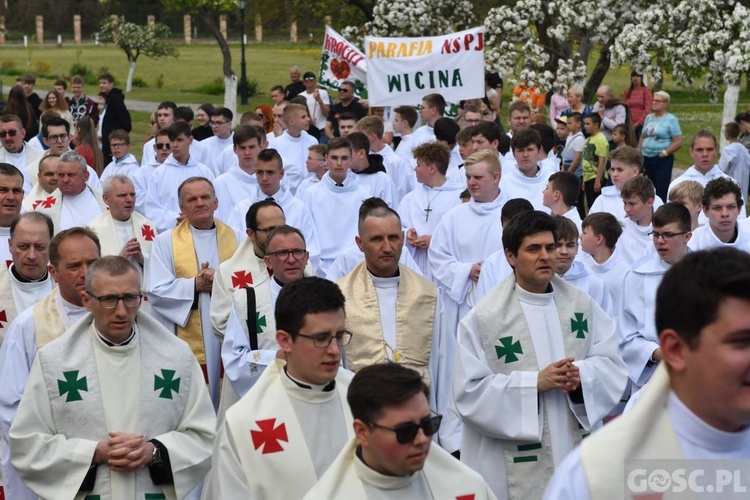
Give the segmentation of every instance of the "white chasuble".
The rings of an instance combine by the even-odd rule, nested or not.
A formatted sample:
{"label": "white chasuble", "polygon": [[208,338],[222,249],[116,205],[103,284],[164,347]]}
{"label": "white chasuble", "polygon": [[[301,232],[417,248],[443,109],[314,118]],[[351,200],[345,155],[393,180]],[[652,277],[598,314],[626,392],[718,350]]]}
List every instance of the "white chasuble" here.
{"label": "white chasuble", "polygon": [[58,188],[42,202],[36,206],[35,210],[43,213],[52,219],[54,226],[55,234],[65,229],[76,226],[85,226],[100,214],[108,210],[102,199],[102,194],[100,190],[86,185],[84,191],[78,195],[72,197],[64,196]]}
{"label": "white chasuble", "polygon": [[123,247],[131,237],[135,237],[141,247],[141,252],[146,260],[150,254],[151,247],[156,237],[156,227],[149,219],[134,211],[126,222],[114,221],[109,211],[105,211],[87,225],[96,233],[100,240],[102,256],[111,255],[119,255]]}
{"label": "white chasuble", "polygon": [[282,499],[289,500],[301,499],[317,481],[322,470],[326,469],[353,434],[351,414],[346,403],[346,392],[352,374],[340,368],[335,379],[335,387],[331,390],[323,391],[300,387],[286,375],[284,361],[276,360],[263,373],[251,390],[237,403],[228,410],[214,447],[212,470],[204,485],[203,498],[207,500],[222,498]]}

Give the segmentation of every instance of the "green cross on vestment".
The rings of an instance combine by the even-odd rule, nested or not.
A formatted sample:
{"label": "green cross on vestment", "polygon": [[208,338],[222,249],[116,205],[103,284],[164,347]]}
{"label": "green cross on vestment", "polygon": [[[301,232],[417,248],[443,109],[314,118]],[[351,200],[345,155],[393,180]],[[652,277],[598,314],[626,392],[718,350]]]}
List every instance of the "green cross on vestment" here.
{"label": "green cross on vestment", "polygon": [[513,336],[509,336],[507,337],[499,338],[500,345],[495,344],[495,348],[498,359],[505,357],[505,364],[517,361],[519,359],[517,355],[522,355],[523,353],[522,347],[520,341],[513,342]]}
{"label": "green cross on vestment", "polygon": [[571,333],[577,333],[576,338],[585,339],[585,333],[588,333],[588,324],[587,320],[583,318],[583,313],[575,312],[574,317],[570,319],[571,323]]}
{"label": "green cross on vestment", "polygon": [[266,317],[265,315],[261,316],[259,312],[256,311],[255,316],[256,314],[256,334],[260,334],[264,332],[262,327],[266,327],[267,326]]}
{"label": "green cross on vestment", "polygon": [[162,377],[155,375],[154,389],[155,391],[161,389],[160,398],[169,399],[173,399],[171,390],[177,394],[179,392],[181,378],[173,378],[176,372],[172,370],[161,369]]}
{"label": "green cross on vestment", "polygon": [[78,370],[63,372],[64,380],[58,380],[58,387],[60,396],[66,395],[66,402],[79,401],[83,399],[79,391],[84,391],[88,392],[87,384],[87,380],[85,376],[78,380]]}

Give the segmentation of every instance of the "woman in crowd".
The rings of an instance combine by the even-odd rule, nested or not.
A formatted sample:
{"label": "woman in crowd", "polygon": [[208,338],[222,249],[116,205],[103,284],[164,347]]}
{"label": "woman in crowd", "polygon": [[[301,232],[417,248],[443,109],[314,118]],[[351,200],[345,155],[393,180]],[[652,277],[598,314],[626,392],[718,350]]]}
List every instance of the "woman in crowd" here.
{"label": "woman in crowd", "polygon": [[44,100],[40,106],[40,111],[44,112],[48,110],[53,110],[59,113],[61,117],[67,121],[70,125],[71,130],[74,130],[74,126],[72,114],[67,103],[60,93],[54,90],[48,92]]}
{"label": "woman in crowd", "polygon": [[194,139],[200,141],[213,136],[213,132],[209,124],[210,118],[215,112],[215,107],[209,103],[204,103],[198,107],[195,117],[199,125],[191,131]]}
{"label": "woman in crowd", "polygon": [[10,90],[8,99],[2,114],[14,114],[20,118],[26,132],[25,139],[27,141],[39,133],[39,124],[37,120],[36,114],[32,107],[27,101],[22,85],[15,85]]}
{"label": "woman in crowd", "polygon": [[652,112],[645,119],[641,136],[638,145],[644,156],[644,169],[647,175],[654,185],[658,196],[663,200],[667,200],[668,188],[671,181],[675,152],[681,147],[683,140],[681,129],[677,118],[667,111],[670,100],[669,94],[663,91],[654,92],[652,103]]}
{"label": "woman in crowd", "polygon": [[274,130],[274,119],[272,107],[266,104],[260,104],[255,110],[256,113],[262,116],[262,125],[267,134],[272,134]]}
{"label": "woman in crowd", "polygon": [[[577,85],[574,85],[569,87],[567,94],[567,99],[570,107],[567,109],[561,112],[560,116],[568,117],[574,112],[578,112],[584,117],[592,111],[593,107],[591,105],[583,103],[583,88]],[[581,131],[584,132],[582,123],[581,127]]]}
{"label": "woman in crowd", "polygon": [[648,86],[643,85],[643,76],[635,71],[631,71],[631,86],[623,92],[623,97],[630,109],[635,135],[635,139],[639,141],[646,116],[652,108],[651,106],[652,98],[652,93]]}
{"label": "woman in crowd", "polygon": [[96,127],[90,117],[86,116],[78,120],[76,124],[76,146],[75,151],[86,159],[87,164],[93,168],[100,176],[105,166],[102,152],[98,140]]}

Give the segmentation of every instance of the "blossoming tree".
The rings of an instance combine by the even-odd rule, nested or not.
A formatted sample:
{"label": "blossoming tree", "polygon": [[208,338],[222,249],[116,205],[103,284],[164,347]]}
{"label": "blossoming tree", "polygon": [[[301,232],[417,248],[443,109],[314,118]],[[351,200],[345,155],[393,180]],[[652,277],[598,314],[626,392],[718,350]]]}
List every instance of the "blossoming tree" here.
{"label": "blossoming tree", "polygon": [[702,0],[698,2],[690,0],[655,0],[650,9],[639,12],[633,22],[628,24],[617,37],[613,49],[612,66],[629,64],[639,71],[653,74],[659,79],[664,71],[671,71],[676,84],[690,86],[699,78],[705,78],[704,88],[711,92],[712,98],[715,99],[721,87],[726,86],[723,98],[723,124],[732,121],[737,109],[741,75],[750,69],[750,10],[735,0]]}

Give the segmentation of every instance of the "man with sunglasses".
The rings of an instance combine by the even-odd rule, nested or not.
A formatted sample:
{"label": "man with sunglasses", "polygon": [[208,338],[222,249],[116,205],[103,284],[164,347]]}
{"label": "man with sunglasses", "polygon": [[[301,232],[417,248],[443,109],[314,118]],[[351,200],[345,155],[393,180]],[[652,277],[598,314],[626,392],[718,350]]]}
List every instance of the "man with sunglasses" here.
{"label": "man with sunglasses", "polygon": [[663,358],[654,321],[657,290],[667,270],[685,257],[690,250],[688,244],[692,239],[690,211],[683,205],[676,202],[668,202],[660,207],[654,212],[650,236],[656,251],[633,263],[623,282],[619,310],[617,316],[619,333],[620,352],[627,366],[632,384],[632,392],[636,391],[648,382]]}
{"label": "man with sunglasses", "polygon": [[31,146],[24,140],[26,132],[19,117],[11,114],[0,115],[0,141],[3,147],[0,150],[0,162],[8,163],[19,169],[23,175],[24,181],[24,191],[27,193],[31,191],[33,181],[28,176],[26,165],[38,161],[44,151]]}
{"label": "man with sunglasses", "polygon": [[338,100],[331,105],[325,127],[325,135],[330,139],[340,136],[338,120],[340,115],[345,112],[353,113],[358,120],[365,117],[368,113],[367,108],[364,107],[355,96],[355,86],[352,81],[346,80],[340,84]]}
{"label": "man with sunglasses", "polygon": [[305,277],[290,283],[282,288],[275,305],[276,341],[280,348],[278,357],[264,371],[256,383],[244,397],[227,411],[225,422],[220,426],[214,449],[211,473],[207,477],[202,498],[266,498],[301,499],[325,472],[352,435],[352,418],[346,402],[346,392],[352,374],[340,368],[343,353],[352,336],[345,328],[346,317],[343,294],[334,283],[317,277]]}
{"label": "man with sunglasses", "polygon": [[308,500],[383,498],[403,499],[452,498],[481,500],[496,499],[481,476],[437,446],[431,448],[431,438],[440,429],[442,416],[431,410],[428,404],[430,390],[418,372],[397,363],[381,363],[362,368],[354,377],[349,387],[347,398],[354,419],[353,426],[355,435],[321,479],[304,498]]}
{"label": "man with sunglasses", "polygon": [[[78,227],[59,232],[49,244],[50,272],[57,285],[34,306],[25,310],[9,325],[0,353],[0,423],[7,443],[8,430],[13,421],[38,349],[55,339],[85,315],[87,311],[83,306],[82,293],[85,289],[85,279],[87,267],[100,257],[100,244],[96,234],[87,228]],[[3,479],[7,497],[16,500],[34,500],[38,498],[20,479],[11,465],[8,456],[3,456]]]}
{"label": "man with sunglasses", "polygon": [[168,158],[171,153],[170,141],[168,135],[168,129],[162,127],[156,134],[153,140],[152,150],[154,154],[151,160],[142,163],[141,168],[133,174],[132,178],[136,191],[136,211],[142,214],[146,215],[146,202],[147,190],[150,183],[151,176],[158,168]]}
{"label": "man with sunglasses", "polygon": [[616,325],[586,293],[556,276],[553,268],[557,234],[554,218],[540,210],[516,214],[503,229],[502,241],[506,258],[515,273],[488,291],[459,324],[453,390],[456,408],[464,423],[461,460],[482,475],[498,498],[539,498],[554,469],[582,438],[614,408],[626,387],[627,371],[618,351]]}
{"label": "man with sunglasses", "polygon": [[42,498],[73,498],[79,496],[117,498],[185,498],[199,483],[209,468],[211,449],[215,433],[215,418],[200,368],[187,344],[170,333],[149,316],[138,311],[143,297],[139,271],[133,263],[119,256],[107,256],[91,264],[86,273],[83,305],[90,314],[67,330],[64,336],[40,349],[32,366],[28,383],[11,430],[11,461],[26,484]]}

